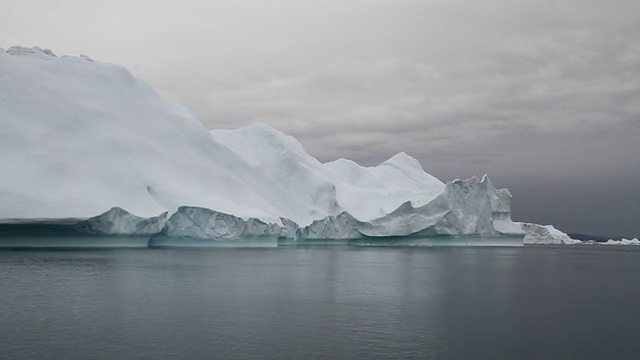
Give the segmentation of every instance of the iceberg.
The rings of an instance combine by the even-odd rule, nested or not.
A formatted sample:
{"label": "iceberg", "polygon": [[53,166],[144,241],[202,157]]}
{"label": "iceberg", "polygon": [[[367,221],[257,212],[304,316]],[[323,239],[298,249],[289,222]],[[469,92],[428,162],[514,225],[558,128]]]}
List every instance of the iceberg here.
{"label": "iceberg", "polygon": [[52,51],[39,48],[12,47],[6,51],[0,49],[0,146],[0,234],[35,231],[43,235],[52,230],[88,236],[133,237],[147,239],[149,246],[232,246],[294,244],[328,241],[364,243],[432,238],[437,243],[477,244],[485,239],[516,238],[527,244],[554,243],[572,243],[568,236],[552,227],[511,221],[510,208],[511,194],[505,189],[496,189],[487,176],[444,183],[425,172],[418,161],[405,153],[399,153],[377,166],[365,167],[346,159],[323,163],[308,154],[297,140],[265,124],[259,123],[232,130],[208,130],[183,107],[164,100],[147,84],[137,79],[122,67],[93,60],[87,57],[56,56]]}
{"label": "iceberg", "polygon": [[596,244],[611,245],[640,245],[640,240],[637,238],[629,239],[623,238],[620,240],[616,240],[610,239],[606,242],[598,243]]}
{"label": "iceberg", "polygon": [[563,245],[579,244],[583,241],[572,239],[568,236],[551,225],[542,226],[542,225],[527,223],[523,223],[522,227],[525,233],[523,240],[524,244],[540,245],[565,244]]}

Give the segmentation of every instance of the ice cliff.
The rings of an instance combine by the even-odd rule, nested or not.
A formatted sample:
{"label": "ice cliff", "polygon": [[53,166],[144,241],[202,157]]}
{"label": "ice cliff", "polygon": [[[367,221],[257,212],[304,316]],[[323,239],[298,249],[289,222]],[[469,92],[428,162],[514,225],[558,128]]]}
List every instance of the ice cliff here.
{"label": "ice cliff", "polygon": [[312,239],[350,239],[410,236],[520,236],[528,243],[568,243],[566,235],[550,227],[512,222],[510,216],[510,193],[506,190],[495,189],[487,177],[453,181],[446,184],[425,172],[416,159],[402,152],[375,167],[364,167],[345,159],[322,163],[308,154],[297,140],[261,123],[234,130],[208,130],[183,107],[165,101],[152,89],[120,66],[96,62],[86,57],[58,57],[51,51],[38,48],[13,47],[5,51],[0,49],[0,151],[0,224],[59,223],[72,221],[77,231],[88,234],[151,236],[154,244],[169,246],[177,244],[255,241],[306,241]]}

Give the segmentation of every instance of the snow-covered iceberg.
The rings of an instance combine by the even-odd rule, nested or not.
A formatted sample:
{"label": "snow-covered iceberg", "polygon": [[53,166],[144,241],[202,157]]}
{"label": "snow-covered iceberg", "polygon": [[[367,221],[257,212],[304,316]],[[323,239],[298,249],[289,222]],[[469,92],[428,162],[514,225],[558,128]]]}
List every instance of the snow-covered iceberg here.
{"label": "snow-covered iceberg", "polygon": [[583,243],[579,240],[576,240],[571,238],[566,234],[560,231],[551,225],[544,226],[536,224],[525,223],[521,225],[525,233],[523,240],[524,244],[537,245],[545,245],[560,244],[569,245]]}
{"label": "snow-covered iceberg", "polygon": [[374,167],[364,167],[344,158],[323,164],[308,154],[296,139],[261,123],[234,130],[208,130],[183,107],[163,100],[153,89],[119,66],[97,62],[85,57],[58,57],[48,49],[13,47],[6,51],[0,49],[0,194],[0,228],[34,223],[61,224],[73,219],[71,227],[82,234],[149,237],[154,246],[204,246],[242,242],[294,243],[322,240],[363,240],[407,237],[476,238],[519,237],[530,243],[567,243],[566,235],[550,227],[512,222],[510,214],[511,195],[504,189],[495,189],[487,177],[451,181],[446,184],[425,172],[416,160],[403,152]]}
{"label": "snow-covered iceberg", "polygon": [[613,245],[640,245],[640,240],[637,238],[629,239],[623,238],[620,240],[616,240],[610,239],[606,242],[598,243],[596,244]]}

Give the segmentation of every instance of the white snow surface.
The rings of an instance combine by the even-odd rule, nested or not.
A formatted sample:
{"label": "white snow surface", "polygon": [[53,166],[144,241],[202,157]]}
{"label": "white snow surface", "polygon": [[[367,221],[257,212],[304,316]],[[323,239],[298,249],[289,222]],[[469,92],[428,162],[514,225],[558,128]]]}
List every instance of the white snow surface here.
{"label": "white snow surface", "polygon": [[10,48],[7,52],[0,52],[0,151],[0,219],[84,218],[103,213],[116,205],[139,216],[150,217],[166,211],[173,212],[181,205],[201,206],[241,216],[274,219],[281,212],[262,195],[271,191],[255,174],[255,170],[233,151],[213,140],[206,129],[182,107],[165,101],[146,84],[136,79],[123,67],[72,57],[59,58],[39,49]]}
{"label": "white snow surface", "polygon": [[[316,223],[306,233],[319,238],[323,229],[344,237],[409,235],[414,233],[455,235],[492,234],[517,234],[536,243],[543,241],[565,242],[564,234],[552,228],[512,222],[510,218],[510,194],[505,190],[496,190],[488,179],[455,180],[446,185],[424,171],[417,160],[402,152],[375,167],[363,167],[349,160],[342,159],[323,164],[308,154],[296,139],[260,123],[234,130],[208,130],[183,107],[163,100],[155,91],[120,66],[93,61],[87,57],[57,57],[49,49],[13,47],[0,52],[0,222],[40,219],[91,218],[117,206],[139,217],[149,218],[164,213],[175,214],[179,207],[195,207],[213,210],[215,214],[200,210],[195,212],[194,229],[219,217],[216,213],[228,214],[247,221],[254,219],[290,228],[289,219],[303,227]],[[179,228],[190,228],[188,216],[183,216]],[[346,224],[351,228],[339,228],[334,221]]]}
{"label": "white snow surface", "polygon": [[[376,167],[363,167],[350,160],[342,159],[323,164],[305,152],[304,148],[295,138],[286,135],[264,124],[258,123],[235,130],[211,130],[211,136],[215,141],[224,145],[239,155],[251,166],[255,169],[256,175],[270,188],[276,190],[263,194],[280,209],[280,216],[291,219],[304,226],[316,220],[346,211],[360,221],[368,221],[390,213],[405,202],[410,201],[416,206],[425,205],[443,190],[445,185],[439,180],[423,171],[417,160],[403,153],[398,154]],[[304,214],[299,213],[304,208]]]}

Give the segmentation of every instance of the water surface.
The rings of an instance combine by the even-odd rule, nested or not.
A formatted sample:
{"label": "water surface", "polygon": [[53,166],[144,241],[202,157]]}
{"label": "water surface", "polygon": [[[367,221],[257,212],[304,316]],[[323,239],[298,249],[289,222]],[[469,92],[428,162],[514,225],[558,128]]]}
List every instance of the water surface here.
{"label": "water surface", "polygon": [[636,359],[640,351],[638,332],[640,321],[640,252],[615,249],[526,248],[418,248],[319,246],[309,248],[178,250],[131,249],[66,251],[0,250],[0,358],[359,358],[484,359]]}

